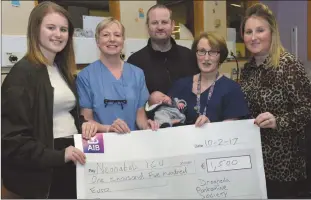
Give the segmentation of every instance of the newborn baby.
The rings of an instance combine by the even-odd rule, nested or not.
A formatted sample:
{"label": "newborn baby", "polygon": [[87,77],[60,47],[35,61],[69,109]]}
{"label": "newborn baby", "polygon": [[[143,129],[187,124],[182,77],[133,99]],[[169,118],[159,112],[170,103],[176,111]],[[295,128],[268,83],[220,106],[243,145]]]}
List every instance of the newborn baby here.
{"label": "newborn baby", "polygon": [[155,120],[160,124],[160,128],[171,127],[174,125],[181,123],[182,124],[184,123],[186,118],[184,114],[183,114],[186,108],[187,104],[184,100],[180,100],[177,98],[173,99],[159,91],[156,91],[152,93],[151,94],[147,103],[146,102],[145,110],[149,119]]}

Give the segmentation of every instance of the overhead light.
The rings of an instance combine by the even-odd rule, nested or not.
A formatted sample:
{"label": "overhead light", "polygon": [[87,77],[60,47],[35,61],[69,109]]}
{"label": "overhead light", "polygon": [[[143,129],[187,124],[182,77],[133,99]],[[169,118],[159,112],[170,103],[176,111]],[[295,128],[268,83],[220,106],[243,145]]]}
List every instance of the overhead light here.
{"label": "overhead light", "polygon": [[242,6],[238,4],[230,4],[231,6],[240,7]]}

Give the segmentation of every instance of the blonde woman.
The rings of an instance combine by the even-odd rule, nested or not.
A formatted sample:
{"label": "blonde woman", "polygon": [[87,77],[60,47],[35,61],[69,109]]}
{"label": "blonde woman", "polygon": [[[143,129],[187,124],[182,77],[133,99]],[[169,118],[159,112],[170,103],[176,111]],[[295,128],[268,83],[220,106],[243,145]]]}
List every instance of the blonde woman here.
{"label": "blonde woman", "polygon": [[246,16],[241,26],[241,31],[246,47],[253,55],[251,60],[246,64],[241,74],[241,85],[248,101],[250,110],[252,115],[255,119],[255,123],[261,128],[262,143],[265,169],[267,184],[268,198],[298,198],[299,193],[303,192],[303,187],[306,186],[306,159],[303,151],[304,147],[305,127],[310,120],[311,112],[311,84],[307,77],[302,64],[295,56],[289,53],[282,47],[276,20],[271,10],[264,4],[258,3],[248,8],[246,12]]}
{"label": "blonde woman", "polygon": [[156,122],[147,119],[144,109],[144,105],[148,99],[149,93],[146,86],[144,73],[141,69],[133,65],[123,61],[120,57],[124,44],[125,36],[124,38],[125,31],[124,26],[117,20],[112,18],[108,18],[98,24],[95,35],[97,45],[100,51],[100,58],[83,69],[77,76],[77,85],[81,108],[81,112],[86,119],[94,121],[98,124],[98,131],[105,132],[128,133],[131,131],[139,129],[151,129],[156,130],[159,126]]}

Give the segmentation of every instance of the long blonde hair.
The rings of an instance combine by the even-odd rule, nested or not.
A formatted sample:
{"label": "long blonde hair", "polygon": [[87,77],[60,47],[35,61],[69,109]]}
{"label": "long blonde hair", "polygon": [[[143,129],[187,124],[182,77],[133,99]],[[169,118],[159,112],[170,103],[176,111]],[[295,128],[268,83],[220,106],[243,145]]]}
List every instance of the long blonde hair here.
{"label": "long blonde hair", "polygon": [[25,56],[30,62],[40,65],[48,65],[48,60],[43,54],[40,49],[40,40],[39,42],[40,35],[40,31],[43,18],[49,13],[55,12],[60,14],[66,18],[68,22],[69,28],[69,35],[67,43],[64,49],[60,52],[56,54],[55,61],[60,69],[61,68],[65,75],[70,81],[74,81],[74,75],[77,69],[75,62],[75,58],[73,44],[73,39],[74,27],[71,20],[69,13],[62,7],[52,2],[48,1],[44,1],[36,6],[32,11],[30,15],[28,24],[27,33],[27,52]]}
{"label": "long blonde hair", "polygon": [[250,17],[254,16],[259,17],[267,21],[269,25],[271,32],[271,43],[269,51],[269,55],[271,58],[268,64],[268,65],[273,66],[278,66],[279,64],[280,56],[285,50],[282,44],[281,43],[279,31],[277,22],[275,17],[273,13],[269,8],[269,7],[264,4],[260,3],[257,3],[247,8],[245,16],[241,24],[241,37],[244,38],[245,26],[246,22]]}

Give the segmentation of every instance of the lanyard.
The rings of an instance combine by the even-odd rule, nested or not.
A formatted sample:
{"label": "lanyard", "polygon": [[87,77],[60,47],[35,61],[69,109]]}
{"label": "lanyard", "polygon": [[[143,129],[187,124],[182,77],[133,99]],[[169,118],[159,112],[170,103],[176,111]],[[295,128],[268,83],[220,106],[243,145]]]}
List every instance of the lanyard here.
{"label": "lanyard", "polygon": [[201,88],[201,74],[199,75],[197,87],[197,102],[195,107],[194,108],[197,112],[197,113],[201,115],[205,115],[206,117],[206,110],[210,99],[211,99],[214,89],[215,84],[219,75],[219,72],[217,72],[215,81],[214,81],[210,87],[207,99],[207,101],[206,105],[202,114],[200,112],[200,104]]}

